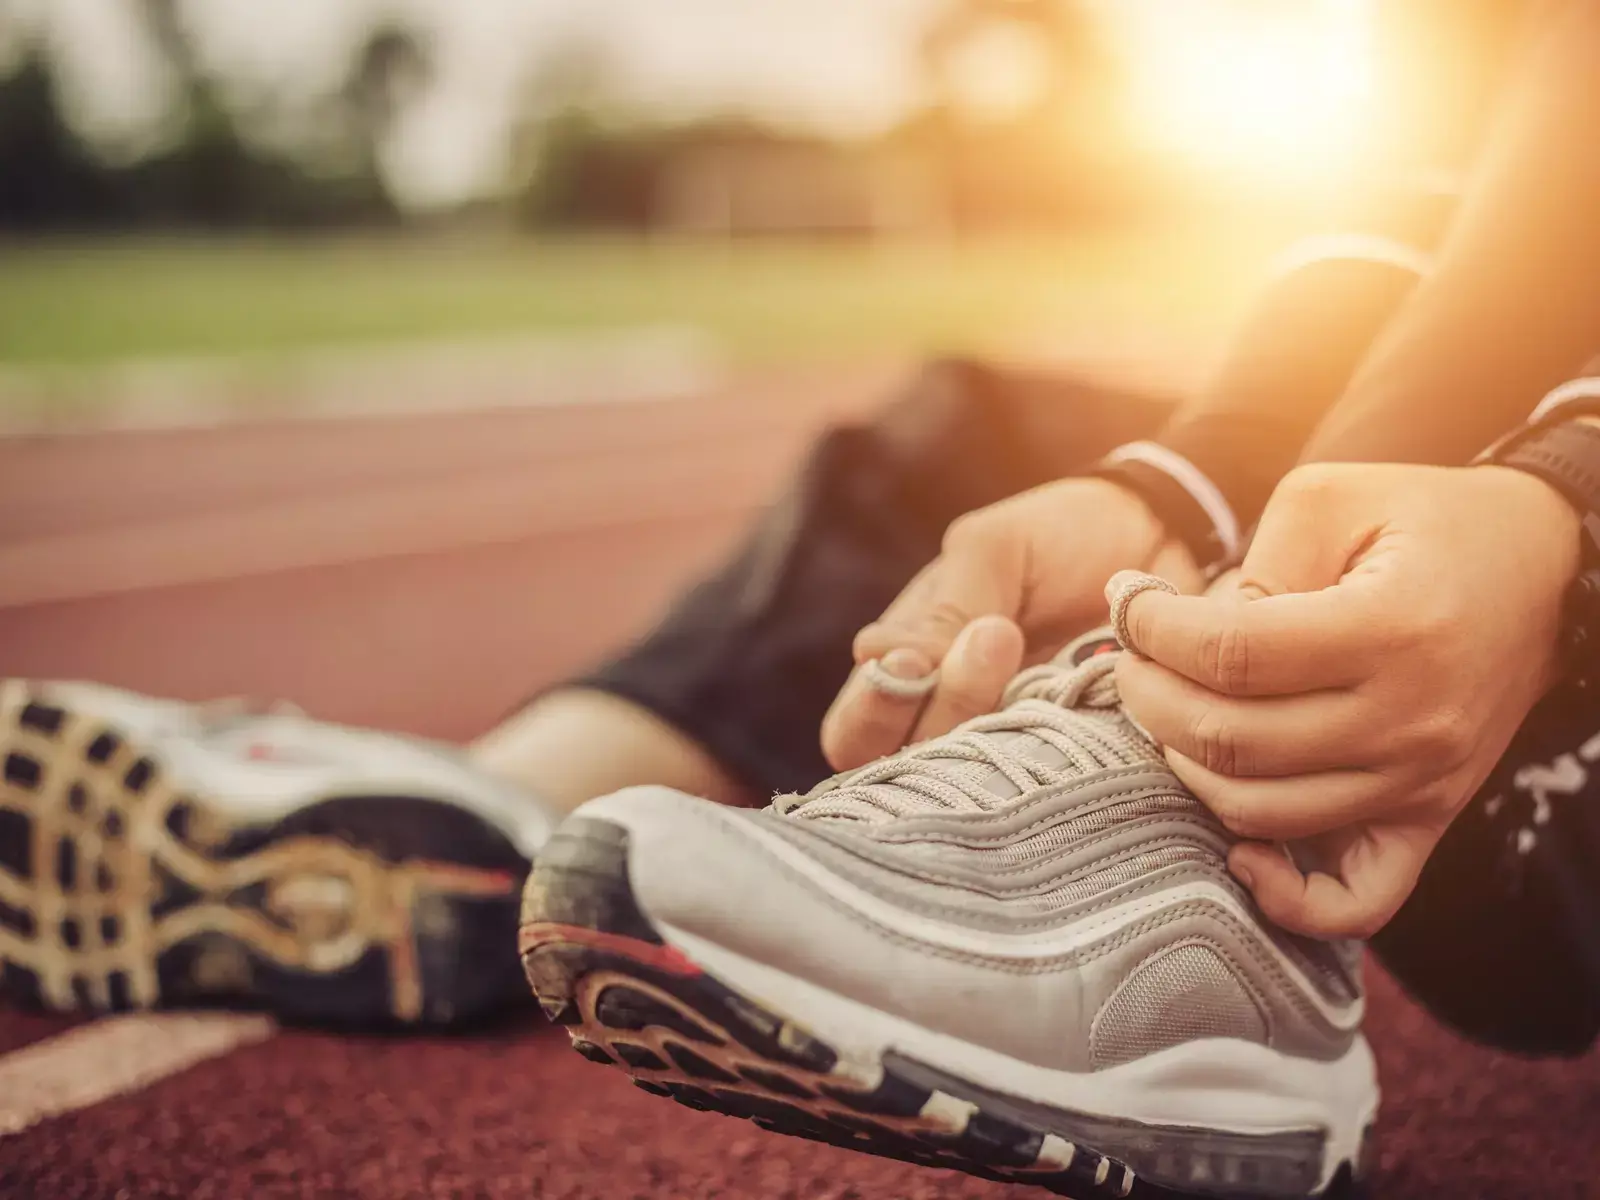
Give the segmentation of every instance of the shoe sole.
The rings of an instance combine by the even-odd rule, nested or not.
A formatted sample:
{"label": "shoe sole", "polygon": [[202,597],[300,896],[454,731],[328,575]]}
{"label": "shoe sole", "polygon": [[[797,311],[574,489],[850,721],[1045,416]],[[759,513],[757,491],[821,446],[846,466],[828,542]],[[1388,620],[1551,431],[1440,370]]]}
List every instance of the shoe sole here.
{"label": "shoe sole", "polygon": [[1341,1164],[1330,1184],[1318,1191],[1324,1168],[1324,1137],[1315,1130],[1262,1136],[1186,1127],[1160,1127],[1060,1108],[1000,1093],[890,1049],[870,1065],[851,1059],[791,1017],[719,981],[662,938],[635,904],[626,868],[627,832],[609,822],[580,818],[568,820],[542,851],[525,891],[519,946],[527,979],[548,1018],[568,1029],[575,1050],[594,1062],[622,1068],[644,1090],[690,1107],[749,1119],[762,1128],[931,1167],[955,1168],[986,1179],[1035,1185],[1084,1200],[1089,1197],[1349,1197],[1357,1192],[1355,1164]]}
{"label": "shoe sole", "polygon": [[34,1006],[60,1010],[114,1011],[223,1002],[265,1007],[289,1020],[338,1025],[442,1025],[483,1015],[524,994],[512,943],[525,860],[499,831],[464,808],[434,797],[359,794],[323,797],[266,826],[243,826],[213,799],[179,793],[167,780],[156,753],[96,717],[55,701],[47,690],[12,680],[0,685],[0,993]]}

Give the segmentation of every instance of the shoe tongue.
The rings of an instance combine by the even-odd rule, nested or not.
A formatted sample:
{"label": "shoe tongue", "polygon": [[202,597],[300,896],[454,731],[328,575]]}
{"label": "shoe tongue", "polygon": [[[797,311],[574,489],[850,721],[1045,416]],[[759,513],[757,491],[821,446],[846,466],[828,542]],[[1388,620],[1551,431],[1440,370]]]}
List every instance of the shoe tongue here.
{"label": "shoe tongue", "polygon": [[1069,643],[1050,660],[1055,665],[1067,668],[1077,667],[1092,658],[1105,654],[1118,653],[1122,648],[1111,626],[1103,626],[1081,635]]}

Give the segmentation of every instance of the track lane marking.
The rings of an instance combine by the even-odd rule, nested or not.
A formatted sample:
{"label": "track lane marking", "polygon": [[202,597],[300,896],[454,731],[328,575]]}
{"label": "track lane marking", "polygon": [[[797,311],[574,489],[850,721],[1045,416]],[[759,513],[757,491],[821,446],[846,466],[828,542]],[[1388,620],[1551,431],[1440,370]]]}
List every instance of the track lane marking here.
{"label": "track lane marking", "polygon": [[252,1014],[203,1014],[147,1013],[108,1017],[26,1046],[0,1058],[0,1137],[16,1134],[44,1120],[140,1090],[202,1062],[263,1041],[277,1033],[277,1024],[269,1017]]}

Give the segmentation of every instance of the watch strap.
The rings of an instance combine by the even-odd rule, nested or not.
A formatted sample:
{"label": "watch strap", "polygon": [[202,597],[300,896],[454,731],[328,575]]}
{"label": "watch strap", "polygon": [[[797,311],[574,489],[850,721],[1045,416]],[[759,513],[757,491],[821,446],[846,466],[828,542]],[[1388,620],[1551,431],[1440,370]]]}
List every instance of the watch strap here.
{"label": "watch strap", "polygon": [[1495,453],[1493,461],[1500,465],[1521,470],[1540,478],[1562,493],[1584,518],[1585,540],[1592,559],[1600,550],[1600,426],[1581,421],[1569,420],[1535,426],[1503,446]]}
{"label": "watch strap", "polygon": [[1505,440],[1487,456],[1488,461],[1536,476],[1557,490],[1580,514],[1582,521],[1581,543],[1582,569],[1569,588],[1565,599],[1561,633],[1561,659],[1577,685],[1588,688],[1600,677],[1600,426],[1574,419],[1568,411],[1557,419],[1540,421]]}

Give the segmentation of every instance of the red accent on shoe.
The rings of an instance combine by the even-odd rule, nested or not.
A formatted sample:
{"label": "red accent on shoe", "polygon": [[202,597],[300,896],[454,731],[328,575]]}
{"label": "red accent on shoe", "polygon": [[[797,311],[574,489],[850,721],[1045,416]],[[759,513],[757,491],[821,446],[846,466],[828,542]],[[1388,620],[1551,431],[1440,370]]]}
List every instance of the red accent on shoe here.
{"label": "red accent on shoe", "polygon": [[519,931],[519,952],[524,955],[543,945],[561,943],[574,944],[614,952],[633,961],[679,976],[690,977],[703,974],[702,969],[675,947],[647,942],[623,935],[608,933],[584,927],[553,923],[541,922],[523,926]]}

